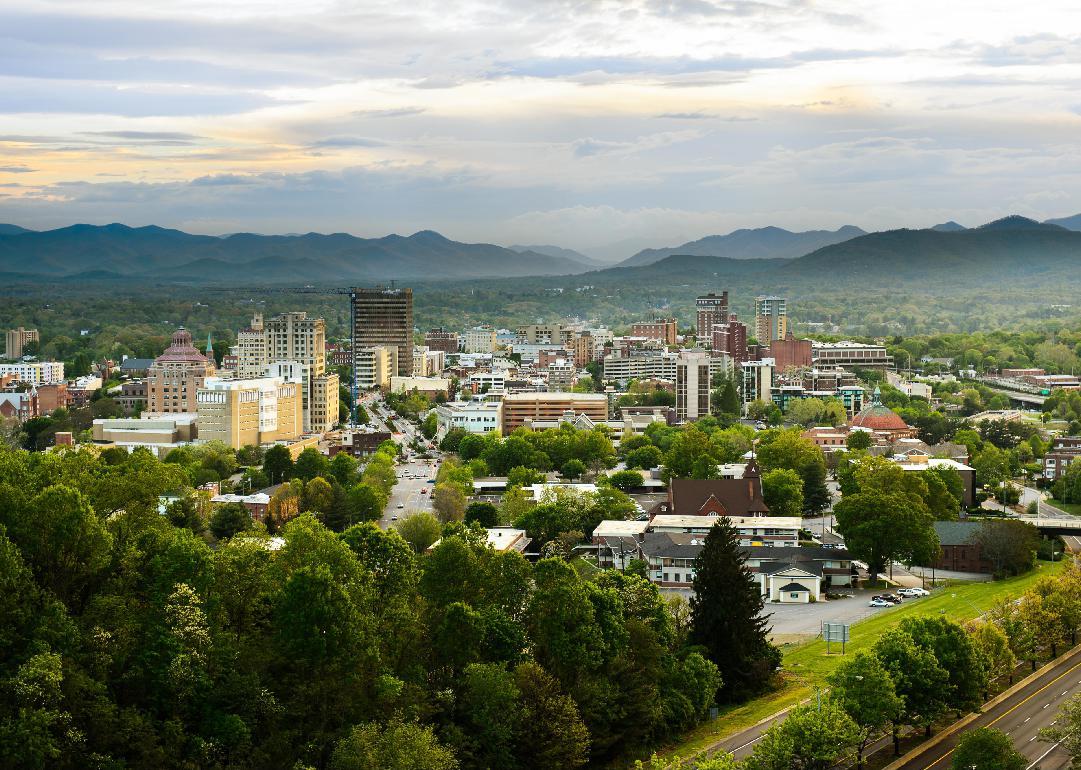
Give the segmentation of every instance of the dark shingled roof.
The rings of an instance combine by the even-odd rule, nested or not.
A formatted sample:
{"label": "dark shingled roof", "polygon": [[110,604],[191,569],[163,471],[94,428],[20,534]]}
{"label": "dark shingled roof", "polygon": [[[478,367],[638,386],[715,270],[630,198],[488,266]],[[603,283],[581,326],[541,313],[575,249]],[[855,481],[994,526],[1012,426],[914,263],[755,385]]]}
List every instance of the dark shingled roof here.
{"label": "dark shingled roof", "polygon": [[782,592],[794,592],[801,591],[809,593],[809,589],[805,586],[798,583],[793,582],[781,587],[780,590]]}
{"label": "dark shingled roof", "polygon": [[797,569],[815,575],[821,576],[823,573],[823,568],[821,564],[817,562],[807,562],[793,563],[785,561],[774,561],[772,562],[762,562],[758,568],[758,572],[768,575],[773,575],[789,569]]}
{"label": "dark shingled roof", "polygon": [[667,513],[677,515],[698,515],[704,504],[713,496],[722,505],[729,516],[738,517],[768,514],[769,510],[763,499],[761,481],[756,465],[753,460],[747,464],[743,479],[671,479],[669,486],[671,509]]}
{"label": "dark shingled roof", "polygon": [[701,551],[706,536],[702,534],[682,533],[647,533],[644,537],[641,546],[644,555],[662,558],[695,558]]}
{"label": "dark shingled roof", "polygon": [[970,544],[980,528],[981,524],[973,521],[937,521],[933,524],[941,546],[956,546]]}

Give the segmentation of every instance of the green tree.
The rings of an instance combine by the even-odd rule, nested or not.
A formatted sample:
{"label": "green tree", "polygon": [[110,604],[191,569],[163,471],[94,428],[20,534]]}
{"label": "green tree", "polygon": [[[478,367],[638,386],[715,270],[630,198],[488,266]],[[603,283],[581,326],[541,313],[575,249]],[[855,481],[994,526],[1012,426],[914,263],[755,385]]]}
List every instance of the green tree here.
{"label": "green tree", "polygon": [[769,471],[762,476],[763,498],[772,516],[801,517],[803,512],[803,481],[797,472],[789,469],[781,468]]}
{"label": "green tree", "polygon": [[803,481],[804,510],[805,514],[813,514],[826,509],[830,503],[830,496],[825,484],[826,474],[825,460],[821,449],[809,440],[802,437],[800,429],[765,431],[757,455],[759,464],[766,471],[784,468],[796,471]]}
{"label": "green tree", "polygon": [[435,486],[431,493],[433,509],[443,523],[454,521],[462,521],[465,515],[466,503],[466,498],[459,487],[450,483],[440,483]]}
{"label": "green tree", "polygon": [[438,419],[435,411],[433,410],[427,415],[421,423],[420,428],[422,435],[426,438],[430,440],[435,437],[438,426]]}
{"label": "green tree", "polygon": [[580,479],[586,471],[585,463],[580,460],[572,458],[563,464],[560,471],[563,478],[570,480]]}
{"label": "green tree", "polygon": [[252,520],[251,515],[245,506],[239,503],[225,503],[216,505],[211,516],[209,526],[212,533],[220,540],[230,538],[240,532],[245,531],[251,528]]}
{"label": "green tree", "polygon": [[838,703],[826,698],[819,707],[810,704],[793,708],[784,720],[767,730],[746,763],[747,770],[829,770],[856,745],[859,739],[859,728]]}
{"label": "green tree", "polygon": [[849,433],[846,444],[848,450],[865,450],[870,448],[872,442],[871,433],[867,431],[859,430],[854,430]]}
{"label": "green tree", "polygon": [[412,547],[415,553],[422,553],[440,538],[442,531],[442,525],[432,514],[425,512],[416,512],[397,523],[397,529],[402,538]]}
{"label": "green tree", "polygon": [[340,450],[331,460],[328,467],[329,474],[341,485],[347,488],[351,486],[356,482],[356,478],[358,467],[358,461],[346,452]]}
{"label": "green tree", "polygon": [[266,451],[263,461],[263,470],[272,485],[284,482],[292,476],[294,464],[289,449],[282,445],[274,445]]}
{"label": "green tree", "polygon": [[305,481],[309,481],[317,477],[322,477],[328,475],[328,462],[326,457],[313,447],[308,447],[301,452],[296,461],[293,468],[293,475]]}
{"label": "green tree", "polygon": [[746,557],[739,545],[738,535],[727,518],[721,517],[711,528],[695,561],[694,594],[691,600],[691,642],[705,648],[709,658],[719,669],[722,682],[722,694],[728,700],[739,700],[767,685],[780,661],[779,651],[767,639],[768,621],[761,616],[763,601],[758,584],[745,564]]}
{"label": "green tree", "polygon": [[608,478],[608,483],[613,487],[625,493],[633,489],[642,487],[644,483],[644,476],[639,472],[631,470],[626,470],[611,474]]}
{"label": "green tree", "polygon": [[543,770],[560,770],[584,766],[588,759],[589,733],[581,718],[575,701],[561,691],[557,680],[536,663],[524,661],[514,669],[514,679],[520,694],[520,726],[516,740],[520,766]]}
{"label": "green tree", "polygon": [[316,476],[305,483],[303,493],[301,506],[304,511],[310,511],[324,514],[330,510],[333,500],[333,489],[328,481],[324,477]]}
{"label": "green tree", "polygon": [[349,734],[335,745],[329,764],[331,770],[421,770],[457,770],[459,764],[452,751],[441,744],[431,728],[395,719],[384,725],[370,722],[353,727]]}
{"label": "green tree", "polygon": [[892,678],[879,659],[871,654],[860,652],[855,657],[845,661],[830,674],[827,680],[831,688],[832,697],[858,727],[858,736],[855,746],[857,753],[857,767],[862,768],[864,751],[873,738],[886,727],[898,722],[905,702],[896,692]]}
{"label": "green tree", "polygon": [[[883,634],[875,643],[873,652],[889,673],[897,694],[904,699],[904,719],[907,723],[924,727],[926,734],[930,735],[932,722],[948,708],[949,673],[941,666],[932,651],[917,644],[907,632],[901,629],[891,629]],[[900,755],[898,729],[895,723],[893,733],[895,755]]]}
{"label": "green tree", "polygon": [[640,469],[649,470],[660,466],[664,460],[664,455],[660,449],[652,444],[648,444],[627,453],[626,458],[626,464],[628,469]]}
{"label": "green tree", "polygon": [[476,501],[469,504],[465,511],[464,520],[468,523],[475,522],[486,528],[498,527],[499,523],[499,512],[495,505],[489,502],[481,501]]}
{"label": "green tree", "polygon": [[927,564],[937,556],[939,546],[931,515],[924,505],[921,511],[906,494],[899,492],[890,493],[872,490],[844,497],[835,507],[838,531],[844,535],[848,549],[857,558],[866,561],[871,579],[875,581],[890,560],[899,560],[909,563]]}
{"label": "green tree", "polygon": [[970,770],[975,767],[981,770],[1024,770],[1028,765],[1028,759],[1014,748],[1012,739],[1005,733],[994,728],[980,727],[964,733],[959,739],[951,760],[951,770]]}

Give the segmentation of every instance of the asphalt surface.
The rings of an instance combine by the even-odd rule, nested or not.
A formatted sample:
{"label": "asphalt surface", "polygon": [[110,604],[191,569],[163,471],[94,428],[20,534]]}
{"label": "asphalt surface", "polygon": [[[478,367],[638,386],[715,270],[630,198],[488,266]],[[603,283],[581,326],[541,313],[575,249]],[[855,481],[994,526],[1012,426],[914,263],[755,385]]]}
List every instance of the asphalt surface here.
{"label": "asphalt surface", "polygon": [[1060,709],[1065,701],[1081,691],[1081,647],[1075,649],[1044,670],[1034,679],[1000,702],[990,707],[960,730],[924,750],[917,748],[898,766],[899,770],[927,770],[932,767],[941,770],[949,767],[954,749],[960,737],[966,732],[981,727],[994,727],[1009,735],[1018,751],[1028,759],[1030,768],[1044,770],[1056,770],[1069,767],[1072,759],[1061,747],[1043,742],[1038,737],[1038,730],[1057,723]]}

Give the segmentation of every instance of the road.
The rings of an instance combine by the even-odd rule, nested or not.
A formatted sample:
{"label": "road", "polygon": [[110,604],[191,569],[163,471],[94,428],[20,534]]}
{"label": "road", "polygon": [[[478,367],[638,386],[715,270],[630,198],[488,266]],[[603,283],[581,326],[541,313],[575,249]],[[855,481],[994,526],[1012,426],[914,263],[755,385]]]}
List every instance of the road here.
{"label": "road", "polygon": [[[432,511],[431,494],[434,485],[428,482],[437,475],[441,452],[431,452],[433,459],[418,459],[408,447],[418,435],[416,427],[403,417],[392,418],[396,431],[391,433],[395,442],[405,448],[407,460],[395,466],[398,479],[379,524],[384,530],[395,522],[418,511]],[[390,415],[385,403],[376,395],[370,394],[361,399],[373,426],[381,430],[391,430],[385,420]]]}
{"label": "road", "polygon": [[1081,691],[1081,648],[1077,648],[1040,672],[1038,676],[1003,700],[990,707],[960,730],[922,751],[918,748],[896,765],[898,770],[927,770],[931,768],[942,770],[949,767],[952,753],[961,734],[980,727],[993,727],[1007,733],[1018,750],[1028,759],[1030,768],[1038,767],[1042,770],[1055,770],[1068,767],[1072,759],[1059,747],[1042,742],[1037,736],[1039,729],[1054,724],[1058,718],[1060,708],[1067,699]]}

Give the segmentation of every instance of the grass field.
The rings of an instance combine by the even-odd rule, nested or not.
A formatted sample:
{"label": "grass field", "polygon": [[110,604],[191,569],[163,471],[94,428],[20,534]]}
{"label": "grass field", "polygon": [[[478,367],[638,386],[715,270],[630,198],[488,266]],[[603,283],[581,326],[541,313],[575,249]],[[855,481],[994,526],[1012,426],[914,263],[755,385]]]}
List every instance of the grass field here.
{"label": "grass field", "polygon": [[[714,743],[749,727],[778,712],[813,696],[816,687],[826,687],[825,678],[845,659],[838,653],[839,645],[830,644],[834,654],[827,656],[825,641],[817,640],[802,645],[789,647],[783,651],[783,670],[780,684],[776,689],[742,705],[722,710],[718,718],[705,723],[684,736],[682,742],[667,749],[664,754],[668,756],[692,757]],[[1039,562],[1036,570],[1019,577],[990,583],[959,583],[936,589],[931,596],[915,600],[907,600],[895,608],[887,609],[852,626],[846,655],[870,649],[881,635],[907,617],[940,614],[960,622],[972,619],[993,606],[1000,598],[1019,595],[1042,576],[1057,574],[1063,568],[1064,562]]]}
{"label": "grass field", "polygon": [[1079,516],[1081,516],[1081,504],[1077,503],[1066,503],[1051,497],[1047,502],[1051,505],[1069,513]]}

